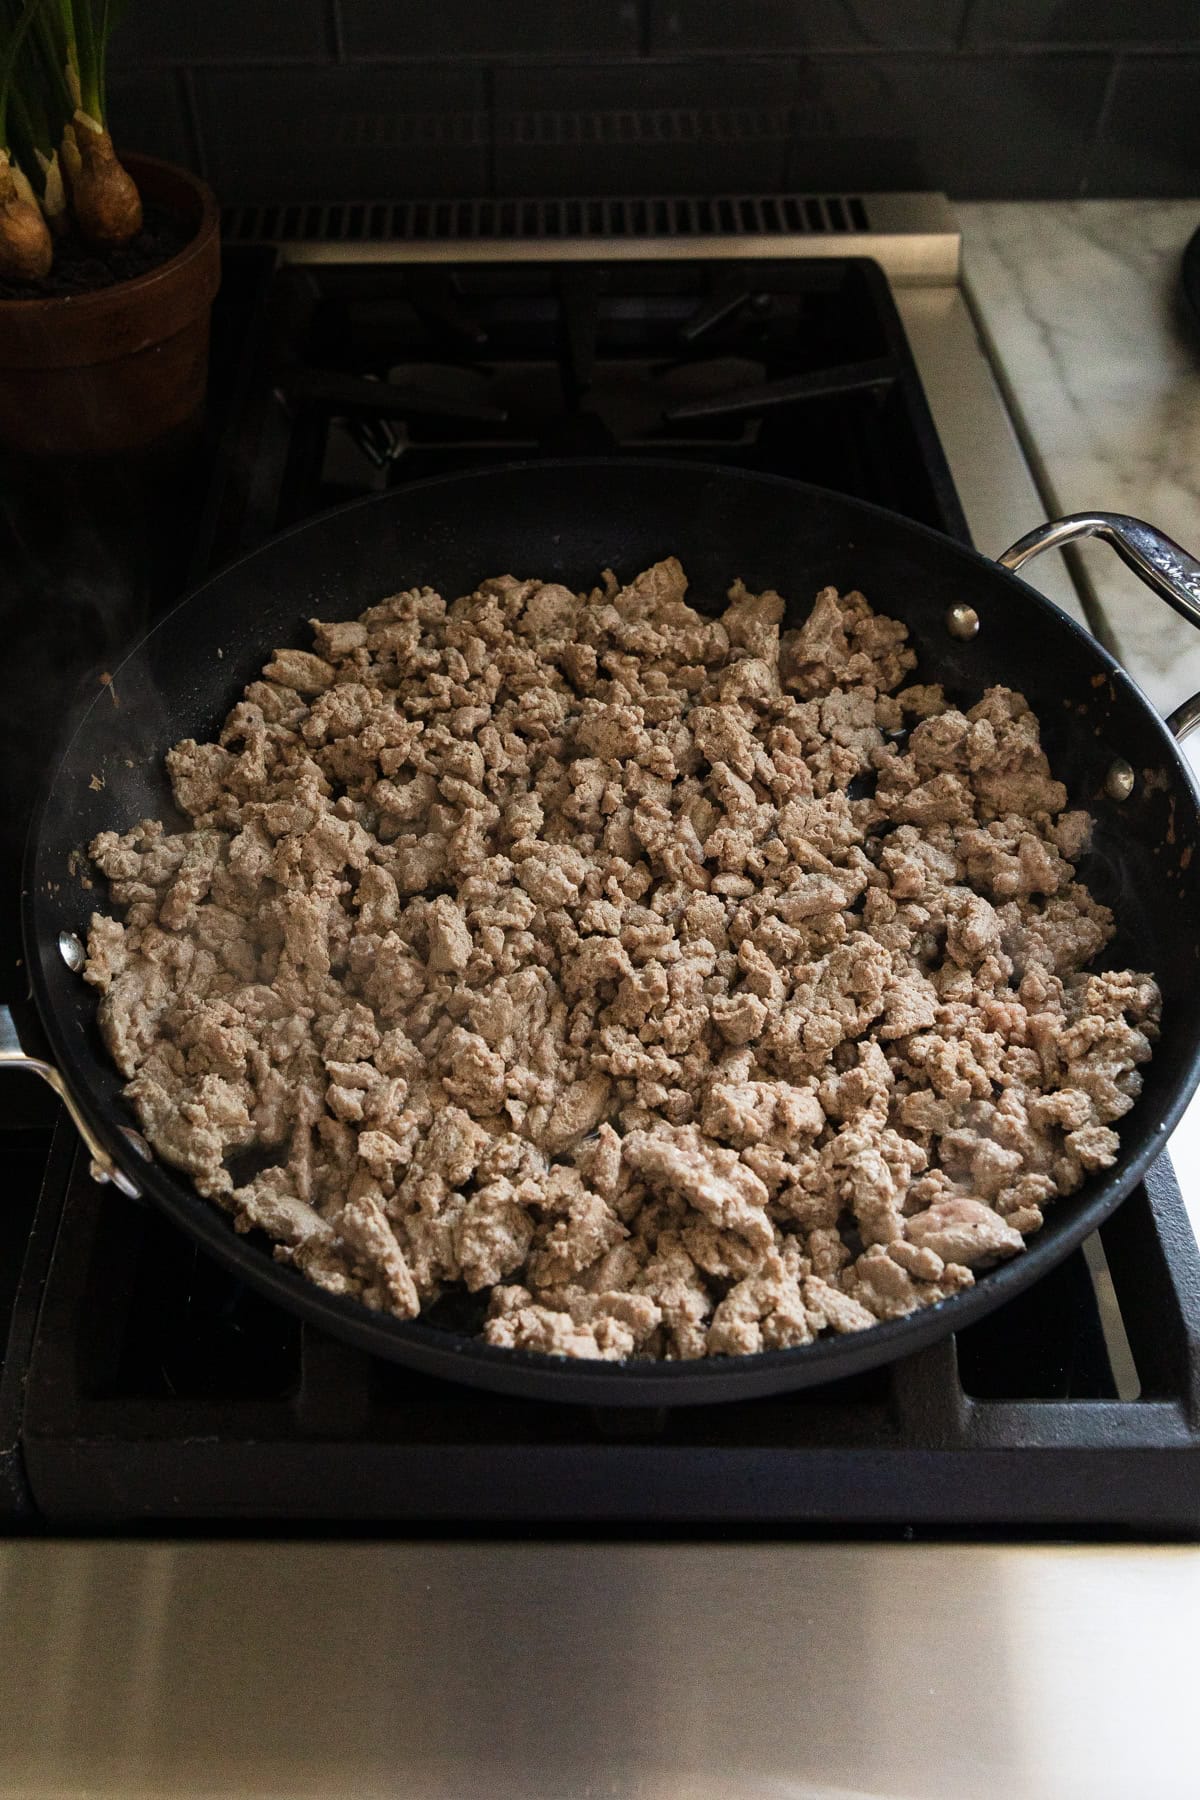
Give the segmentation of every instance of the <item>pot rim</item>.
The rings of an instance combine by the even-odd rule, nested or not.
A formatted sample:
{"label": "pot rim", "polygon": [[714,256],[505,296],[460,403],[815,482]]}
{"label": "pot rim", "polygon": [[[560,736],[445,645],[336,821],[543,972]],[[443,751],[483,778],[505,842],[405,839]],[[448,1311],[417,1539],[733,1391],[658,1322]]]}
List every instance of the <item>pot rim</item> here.
{"label": "pot rim", "polygon": [[206,182],[183,166],[133,151],[121,154],[121,160],[136,180],[141,170],[161,171],[190,190],[199,208],[199,218],[185,246],[172,257],[142,275],[126,278],[90,292],[23,299],[0,298],[0,316],[10,325],[35,325],[57,310],[69,310],[74,316],[86,311],[101,314],[107,309],[123,307],[161,283],[173,281],[188,265],[205,255],[213,239],[219,235],[220,215],[215,195]]}

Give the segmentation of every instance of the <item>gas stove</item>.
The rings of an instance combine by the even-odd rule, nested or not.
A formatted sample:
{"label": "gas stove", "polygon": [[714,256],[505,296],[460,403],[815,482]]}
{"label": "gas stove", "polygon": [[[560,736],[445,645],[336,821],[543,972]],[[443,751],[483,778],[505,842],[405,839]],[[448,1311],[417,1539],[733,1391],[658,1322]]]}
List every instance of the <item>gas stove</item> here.
{"label": "gas stove", "polygon": [[[1102,1232],[1024,1296],[964,1333],[900,1363],[817,1391],[734,1407],[601,1411],[500,1399],[374,1362],[245,1291],[151,1211],[93,1185],[68,1127],[8,1095],[0,1147],[10,1191],[0,1226],[0,1521],[15,1530],[443,1531],[836,1531],[1200,1533],[1200,1257],[1166,1158]],[[342,501],[431,475],[553,454],[668,455],[789,475],[863,497],[995,552],[1043,515],[957,287],[957,235],[937,200],[794,196],[716,201],[259,209],[228,216],[225,282],[217,308],[210,416],[166,520],[130,516],[136,578],[112,557],[113,600],[87,641],[107,657],[191,584],[284,528]],[[1039,567],[1038,584],[1078,618],[1087,610],[1064,573]],[[79,672],[66,657],[55,670],[62,693]],[[4,846],[6,883],[16,885],[12,834]]]}

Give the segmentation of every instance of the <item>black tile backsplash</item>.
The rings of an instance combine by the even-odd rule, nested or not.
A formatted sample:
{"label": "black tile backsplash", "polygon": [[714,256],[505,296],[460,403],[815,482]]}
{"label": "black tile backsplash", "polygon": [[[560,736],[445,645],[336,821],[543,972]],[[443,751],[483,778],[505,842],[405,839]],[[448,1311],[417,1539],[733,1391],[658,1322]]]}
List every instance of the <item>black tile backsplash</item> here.
{"label": "black tile backsplash", "polygon": [[110,71],[107,83],[108,108],[114,137],[119,146],[191,166],[197,162],[198,150],[189,124],[183,76],[172,69],[154,71]]}
{"label": "black tile backsplash", "polygon": [[133,0],[112,47],[110,110],[119,141],[200,166],[225,199],[307,200],[462,195],[709,193],[781,188],[942,189],[957,198],[1200,193],[1200,0],[681,0],[310,0],[214,0],[188,8]]}
{"label": "black tile backsplash", "polygon": [[963,17],[963,0],[910,0],[904,5],[891,0],[648,0],[649,45],[651,53],[813,51],[884,47],[953,49],[959,35]]}
{"label": "black tile backsplash", "polygon": [[1200,57],[1126,59],[1118,69],[1104,133],[1086,173],[1086,192],[1095,195],[1134,197],[1142,195],[1189,197],[1200,195]]}
{"label": "black tile backsplash", "polygon": [[1124,47],[1177,44],[1200,46],[1200,4],[1195,0],[971,0],[965,22],[964,43],[977,46],[1114,45]]}
{"label": "black tile backsplash", "polygon": [[151,0],[131,0],[111,41],[111,58],[117,67],[205,63],[324,61],[330,57],[334,43],[327,0],[204,0],[187,6],[175,0],[156,7]]}
{"label": "black tile backsplash", "polygon": [[559,195],[569,193],[702,193],[711,191],[715,156],[724,192],[777,190],[785,184],[797,86],[797,71],[789,62],[726,62],[698,66],[652,63],[498,69],[494,80],[495,182],[498,193]]}
{"label": "black tile backsplash", "polygon": [[889,188],[925,188],[946,186],[946,171],[953,171],[952,188],[974,198],[1040,198],[1078,190],[1084,174],[1090,127],[1099,109],[1109,74],[1106,57],[1059,54],[1042,57],[991,57],[932,59],[920,56],[814,58],[804,67],[803,102],[798,111],[787,184],[797,188],[870,188],[881,170],[887,170]]}
{"label": "black tile backsplash", "polygon": [[486,193],[490,177],[490,135],[484,71],[441,64],[424,68],[402,65],[263,70],[201,69],[194,76],[198,115],[210,180],[224,201],[369,199],[420,194],[434,197]]}
{"label": "black tile backsplash", "polygon": [[637,55],[641,28],[639,0],[502,0],[391,0],[341,0],[342,32],[345,53],[352,57],[420,58],[450,56],[476,58]]}

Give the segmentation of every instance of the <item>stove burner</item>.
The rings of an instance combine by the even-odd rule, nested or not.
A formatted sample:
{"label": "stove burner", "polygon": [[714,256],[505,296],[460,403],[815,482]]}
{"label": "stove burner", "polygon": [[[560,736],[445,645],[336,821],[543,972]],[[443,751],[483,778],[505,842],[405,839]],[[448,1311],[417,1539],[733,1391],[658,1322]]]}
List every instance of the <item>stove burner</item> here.
{"label": "stove burner", "polygon": [[640,262],[337,268],[282,272],[291,322],[286,371],[277,382],[294,414],[276,525],[289,524],[365,490],[462,469],[549,455],[667,454],[787,475],[862,496],[965,538],[965,527],[885,279],[873,264],[848,260],[824,262]]}
{"label": "stove burner", "polygon": [[[375,1362],[280,1312],[209,1263],[160,1216],[93,1187],[66,1131],[46,1154],[23,1152],[0,1120],[10,1204],[0,1266],[0,1518],[114,1525],[143,1521],[358,1522],[600,1530],[614,1524],[747,1530],[1132,1528],[1200,1534],[1200,1261],[1165,1162],[1102,1231],[1106,1271],[1075,1255],[1008,1307],[909,1361],[822,1389],[741,1406],[607,1413],[504,1399]],[[175,591],[320,509],[395,483],[548,454],[666,455],[793,476],[877,502],[965,540],[967,531],[889,290],[876,265],[854,259],[292,268],[232,246],[214,319],[213,415],[206,441],[210,482],[203,513],[172,537]],[[1127,1347],[1100,1308],[1109,1280]]]}
{"label": "stove burner", "polygon": [[880,359],[871,362],[838,366],[810,374],[777,380],[763,380],[674,407],[667,412],[666,417],[671,422],[757,416],[771,409],[839,395],[889,389],[897,379],[897,369],[888,359]]}
{"label": "stove burner", "polygon": [[461,289],[457,276],[443,269],[417,265],[409,273],[405,289],[419,316],[435,337],[477,350],[484,348],[489,342],[488,331],[463,302]]}
{"label": "stove burner", "polygon": [[414,372],[411,381],[401,380],[396,370],[390,371],[386,382],[371,376],[362,377],[318,368],[302,368],[287,374],[279,383],[280,392],[288,402],[320,406],[335,414],[390,419],[407,417],[501,423],[508,417],[504,409],[448,391],[436,368]]}

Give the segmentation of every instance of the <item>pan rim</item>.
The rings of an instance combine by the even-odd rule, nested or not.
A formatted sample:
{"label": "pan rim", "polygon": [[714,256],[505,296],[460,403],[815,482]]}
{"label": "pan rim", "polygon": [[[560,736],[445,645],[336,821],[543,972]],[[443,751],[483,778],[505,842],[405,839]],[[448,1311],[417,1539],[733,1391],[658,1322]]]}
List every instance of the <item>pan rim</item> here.
{"label": "pan rim", "polygon": [[729,465],[691,462],[681,458],[597,456],[534,459],[431,477],[332,506],[282,530],[213,573],[180,597],[126,652],[99,690],[82,696],[68,712],[39,787],[26,839],[22,868],[23,879],[31,874],[36,832],[60,768],[93,708],[101,704],[106,688],[181,613],[210,591],[296,536],[337,519],[396,503],[399,496],[538,472],[557,472],[569,469],[661,471],[699,476],[798,493],[829,501],[901,529],[958,556],[1029,595],[1112,674],[1128,684],[1158,727],[1180,770],[1191,783],[1200,806],[1200,782],[1157,709],[1134,678],[1100,639],[1022,577],[972,545],[888,508],[812,483]]}
{"label": "pan rim", "polygon": [[[820,1337],[809,1344],[746,1356],[679,1361],[576,1361],[496,1346],[425,1323],[373,1312],[358,1300],[329,1294],[256,1247],[250,1259],[228,1213],[193,1189],[183,1174],[137,1158],[108,1114],[95,1104],[88,1082],[71,1083],[72,1095],[119,1165],[144,1188],[164,1213],[238,1275],[300,1315],[377,1355],[388,1355],[379,1338],[395,1344],[394,1356],[423,1371],[497,1391],[575,1403],[626,1405],[702,1404],[802,1388],[855,1374],[895,1359],[898,1339],[911,1352],[975,1321],[1036,1281],[1109,1217],[1161,1153],[1200,1076],[1200,1022],[1197,1016],[1183,1047],[1182,1069],[1139,1141],[1048,1240],[1036,1235],[1022,1255],[992,1270],[971,1288],[916,1314],[877,1324],[853,1337]],[[703,481],[730,482],[803,494],[931,543],[943,557],[955,552],[965,565],[1015,586],[1051,615],[1132,699],[1154,729],[1200,813],[1200,791],[1186,757],[1146,694],[1100,641],[1028,584],[973,547],[884,507],[785,477],[672,458],[583,457],[534,460],[436,477],[327,510],[274,536],[184,595],[122,658],[113,680],[184,610],[287,539],[339,517],[438,488],[575,469],[621,469],[638,475],[657,468]],[[67,1033],[56,1014],[43,971],[34,918],[36,881],[50,796],[77,737],[105,692],[100,686],[69,717],[39,789],[24,852],[21,912],[27,964],[39,1020],[65,1078],[75,1062]]]}

